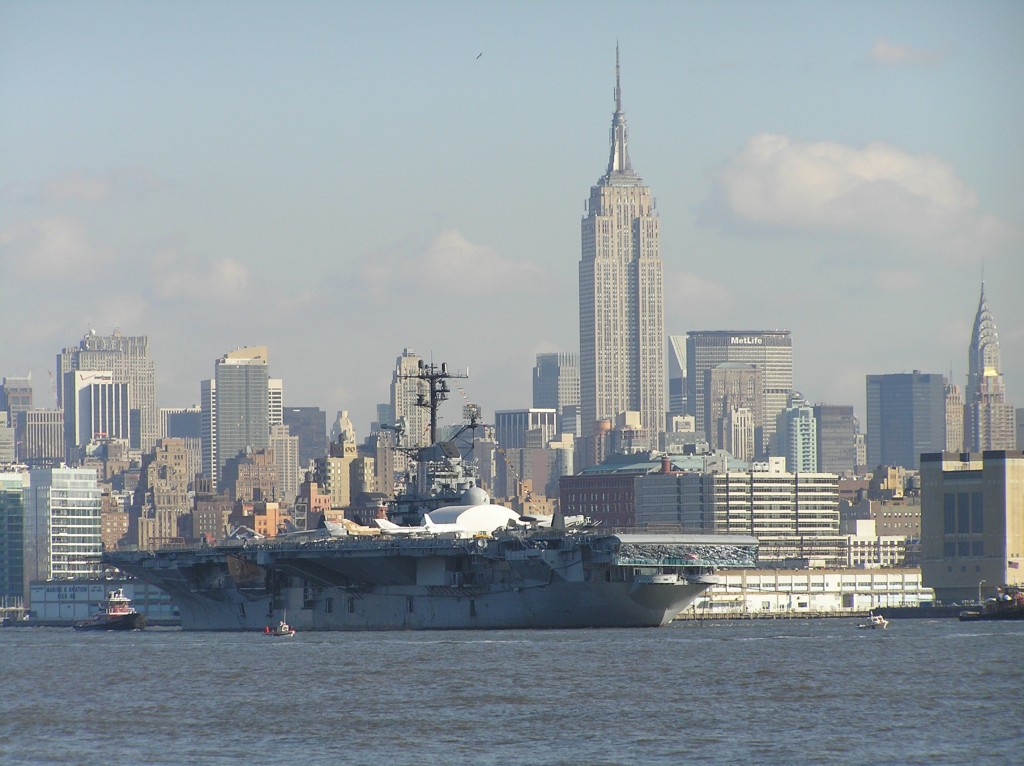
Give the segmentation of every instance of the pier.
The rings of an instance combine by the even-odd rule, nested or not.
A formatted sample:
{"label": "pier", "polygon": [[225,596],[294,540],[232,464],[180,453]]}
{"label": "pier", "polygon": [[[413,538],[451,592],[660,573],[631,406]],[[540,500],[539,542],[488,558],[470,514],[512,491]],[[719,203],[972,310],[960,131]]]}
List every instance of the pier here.
{"label": "pier", "polygon": [[22,598],[18,597],[2,597],[0,600],[0,625],[6,625],[18,622],[24,620],[26,613],[26,609]]}
{"label": "pier", "polygon": [[832,610],[828,611],[792,610],[780,611],[720,612],[714,613],[702,610],[697,611],[687,610],[676,617],[675,621],[709,621],[732,620],[782,620],[805,619],[842,618],[866,618],[869,612],[865,610]]}

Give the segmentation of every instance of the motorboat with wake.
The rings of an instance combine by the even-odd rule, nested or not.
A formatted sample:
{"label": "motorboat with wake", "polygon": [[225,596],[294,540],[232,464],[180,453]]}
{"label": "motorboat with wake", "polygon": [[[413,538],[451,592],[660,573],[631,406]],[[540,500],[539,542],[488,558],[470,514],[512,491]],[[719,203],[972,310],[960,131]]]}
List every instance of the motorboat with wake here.
{"label": "motorboat with wake", "polygon": [[876,615],[871,612],[869,612],[866,622],[859,624],[857,629],[887,629],[889,622],[883,615]]}

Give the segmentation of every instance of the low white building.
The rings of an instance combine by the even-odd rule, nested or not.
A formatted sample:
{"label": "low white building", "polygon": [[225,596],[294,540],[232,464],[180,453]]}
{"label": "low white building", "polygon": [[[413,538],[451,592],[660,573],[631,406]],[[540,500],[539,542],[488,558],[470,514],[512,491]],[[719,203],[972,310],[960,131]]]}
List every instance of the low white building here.
{"label": "low white building", "polygon": [[34,624],[64,625],[90,619],[99,611],[100,605],[110,591],[122,588],[125,596],[130,599],[135,610],[145,615],[150,623],[172,624],[179,620],[169,595],[154,586],[135,580],[111,579],[85,579],[87,580],[34,582],[30,583],[30,621]]}
{"label": "low white building", "polygon": [[890,535],[877,535],[876,530],[876,522],[872,519],[858,519],[848,523],[844,522],[844,530],[849,529],[847,536],[848,546],[848,566],[858,568],[890,568],[902,566],[906,561],[907,540],[906,536]]}
{"label": "low white building", "polygon": [[915,606],[935,600],[933,590],[922,587],[920,570],[915,568],[894,569],[818,569],[812,570],[772,569],[720,571],[716,574],[720,581],[699,597],[683,616],[716,617],[731,617],[762,614],[824,613],[861,612],[880,607]]}

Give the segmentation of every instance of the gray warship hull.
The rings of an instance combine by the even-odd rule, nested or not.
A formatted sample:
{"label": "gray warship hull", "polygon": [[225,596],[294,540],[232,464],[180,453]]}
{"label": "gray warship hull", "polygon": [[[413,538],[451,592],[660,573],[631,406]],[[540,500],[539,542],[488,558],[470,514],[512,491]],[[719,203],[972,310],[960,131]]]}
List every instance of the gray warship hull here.
{"label": "gray warship hull", "polygon": [[713,568],[753,566],[757,541],[746,537],[632,534],[610,535],[542,535],[511,534],[465,540],[444,537],[391,539],[337,538],[301,542],[263,541],[257,544],[145,551],[116,551],[105,554],[104,561],[167,592],[177,607],[184,630],[261,630],[284,615],[297,631],[624,627],[665,626],[714,583]]}

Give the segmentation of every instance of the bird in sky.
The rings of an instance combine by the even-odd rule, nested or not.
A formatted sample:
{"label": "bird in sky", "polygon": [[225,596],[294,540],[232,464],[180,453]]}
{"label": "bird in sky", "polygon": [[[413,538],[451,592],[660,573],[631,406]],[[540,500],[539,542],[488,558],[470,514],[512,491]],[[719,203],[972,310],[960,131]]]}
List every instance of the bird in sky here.
{"label": "bird in sky", "polygon": [[477,56],[476,59],[478,60],[482,57],[483,53],[484,52],[480,52]]}

